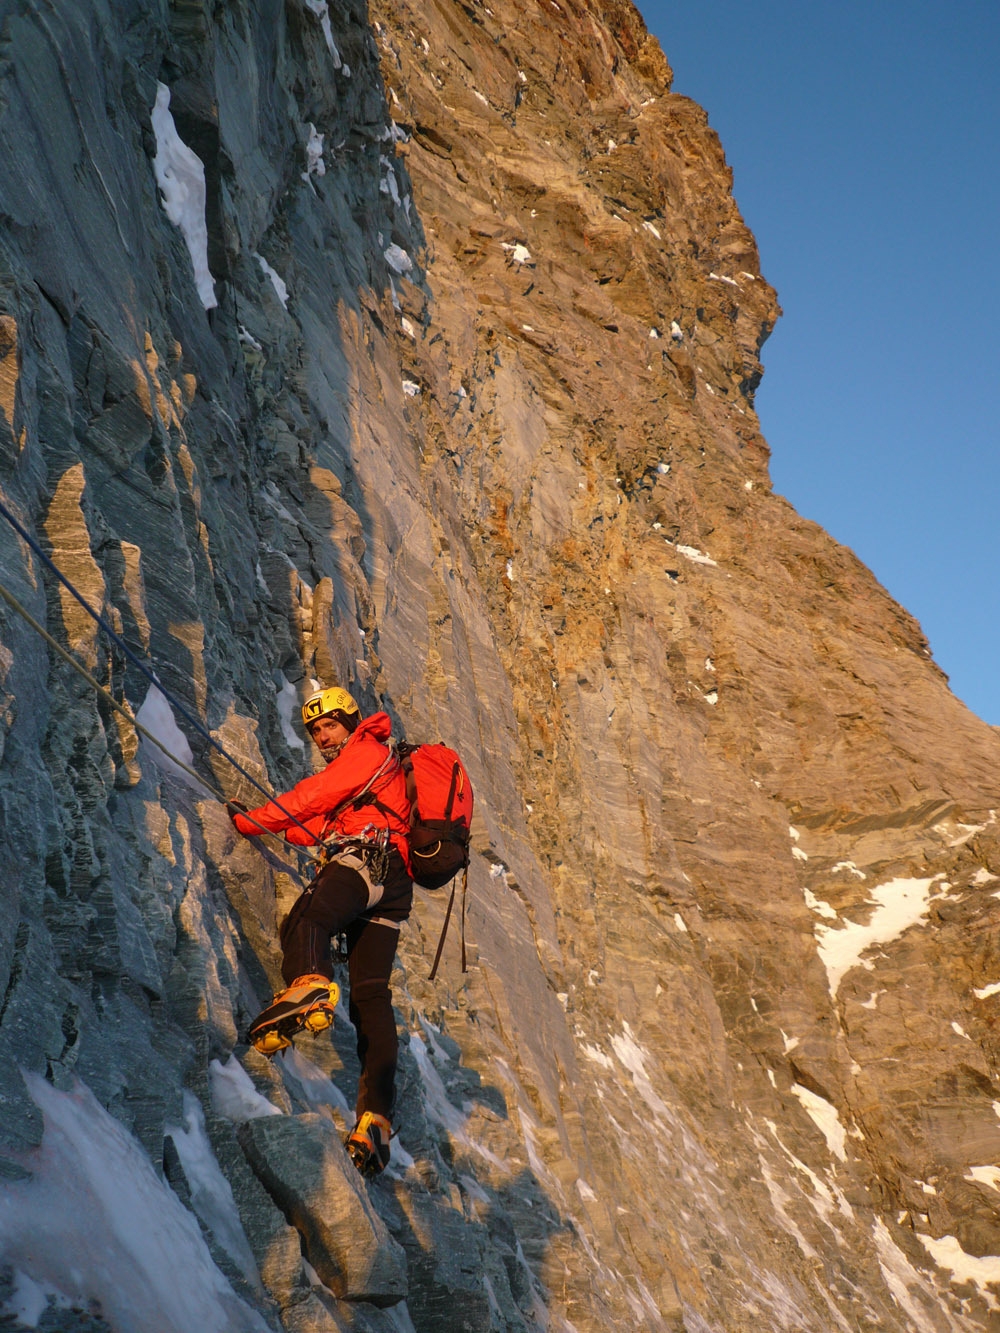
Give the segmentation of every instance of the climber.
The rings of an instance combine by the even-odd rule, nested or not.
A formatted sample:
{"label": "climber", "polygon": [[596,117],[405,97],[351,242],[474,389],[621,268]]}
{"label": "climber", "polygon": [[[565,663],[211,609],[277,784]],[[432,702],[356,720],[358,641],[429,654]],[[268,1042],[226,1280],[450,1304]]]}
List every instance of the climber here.
{"label": "climber", "polygon": [[285,987],[251,1024],[248,1038],[258,1051],[269,1056],[290,1045],[292,1036],[304,1028],[317,1032],[331,1025],[338,991],[332,980],[331,938],[346,935],[350,994],[349,1015],[356,1030],[361,1072],[357,1101],[357,1121],[345,1145],[361,1173],[374,1176],[387,1166],[398,1046],[389,982],[400,926],[410,913],[413,893],[408,846],[410,805],[400,761],[387,745],[392,725],[384,711],[362,719],[358,704],[346,690],[338,687],[318,690],[307,698],[302,709],[303,723],[327,766],[277,799],[250,811],[231,801],[228,812],[238,832],[250,838],[264,829],[284,833],[288,841],[308,845],[307,828],[322,847],[322,868],[291,909],[280,930]]}

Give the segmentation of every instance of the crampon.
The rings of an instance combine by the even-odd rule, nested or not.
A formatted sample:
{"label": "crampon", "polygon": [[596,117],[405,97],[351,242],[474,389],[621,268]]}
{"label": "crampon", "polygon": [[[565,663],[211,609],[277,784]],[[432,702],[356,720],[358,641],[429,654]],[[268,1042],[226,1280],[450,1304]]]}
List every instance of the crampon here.
{"label": "crampon", "polygon": [[248,1041],[260,1053],[270,1058],[292,1045],[295,1037],[302,1032],[319,1033],[332,1026],[340,991],[336,983],[322,976],[311,975],[296,979],[288,988],[276,995],[272,1003],[254,1021],[249,1029]]}
{"label": "crampon", "polygon": [[391,1124],[384,1116],[366,1111],[360,1116],[345,1145],[354,1165],[363,1176],[372,1177],[384,1170],[390,1159]]}

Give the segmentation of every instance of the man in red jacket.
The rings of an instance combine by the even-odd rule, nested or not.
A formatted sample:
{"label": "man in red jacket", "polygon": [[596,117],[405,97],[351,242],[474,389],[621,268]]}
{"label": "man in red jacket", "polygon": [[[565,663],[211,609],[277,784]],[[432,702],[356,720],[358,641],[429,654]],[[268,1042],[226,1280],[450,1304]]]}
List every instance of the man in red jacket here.
{"label": "man in red jacket", "polygon": [[362,720],[358,705],[346,689],[321,689],[304,701],[302,720],[327,765],[272,802],[245,813],[231,804],[229,813],[238,832],[251,837],[263,831],[284,832],[287,840],[301,845],[324,844],[325,863],[314,880],[295,903],[279,932],[283,955],[282,974],[286,987],[249,1027],[249,1039],[256,1049],[269,1056],[288,1046],[296,1030],[320,1031],[331,1025],[338,991],[332,980],[331,937],[346,934],[350,988],[350,1018],[355,1027],[361,1070],[357,1102],[357,1123],[347,1141],[348,1152],[363,1174],[376,1174],[387,1165],[398,1045],[389,981],[401,924],[413,906],[408,843],[410,806],[400,762],[386,744],[391,734],[391,719],[382,711]]}

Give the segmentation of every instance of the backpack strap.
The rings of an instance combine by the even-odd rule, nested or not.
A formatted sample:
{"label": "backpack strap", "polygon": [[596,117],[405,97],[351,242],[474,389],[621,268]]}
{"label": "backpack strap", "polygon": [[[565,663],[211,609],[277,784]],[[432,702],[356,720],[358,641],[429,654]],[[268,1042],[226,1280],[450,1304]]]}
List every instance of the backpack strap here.
{"label": "backpack strap", "polygon": [[[455,898],[457,883],[457,876],[452,882],[452,886],[444,921],[431,970],[428,979],[432,981],[435,979],[443,951]],[[465,929],[468,874],[467,864],[463,872],[463,889],[461,909],[461,946],[462,974],[468,971],[467,962]]]}
{"label": "backpack strap", "polygon": [[371,792],[371,788],[393,763],[399,764],[398,756],[391,747],[386,757],[360,790],[342,801],[327,815],[323,837],[327,837],[327,831],[331,829],[337,817],[352,805],[357,811],[372,804],[384,815],[391,815],[398,819],[400,815],[383,804]]}
{"label": "backpack strap", "polygon": [[460,775],[460,762],[456,759],[453,768],[451,781],[444,816],[445,820],[450,821],[454,802],[457,792]]}

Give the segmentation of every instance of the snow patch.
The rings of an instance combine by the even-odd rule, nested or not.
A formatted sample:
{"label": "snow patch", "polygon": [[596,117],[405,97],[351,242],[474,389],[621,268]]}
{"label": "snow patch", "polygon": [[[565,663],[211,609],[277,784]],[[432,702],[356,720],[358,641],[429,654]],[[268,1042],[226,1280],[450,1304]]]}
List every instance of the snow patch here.
{"label": "snow patch", "polygon": [[[963,1250],[956,1237],[947,1235],[938,1239],[916,1232],[917,1237],[938,1266],[952,1272],[955,1282],[972,1282],[986,1295],[992,1295],[986,1292],[987,1285],[1000,1282],[1000,1256],[977,1257],[968,1254]],[[992,1303],[995,1309],[995,1298]]]}
{"label": "snow patch", "polygon": [[804,850],[797,846],[793,846],[791,850],[792,857],[797,860],[804,862],[809,861],[809,856]]}
{"label": "snow patch", "polygon": [[911,1293],[914,1287],[920,1289],[923,1285],[923,1279],[896,1244],[882,1219],[876,1219],[872,1228],[881,1272],[889,1290],[899,1306],[909,1317],[915,1330],[927,1327],[926,1311]]}
{"label": "snow patch", "polygon": [[1000,1168],[989,1165],[984,1166],[970,1167],[963,1179],[983,1184],[995,1190],[1000,1191]]}
{"label": "snow patch", "polygon": [[327,0],[305,0],[306,7],[319,19],[325,41],[333,59],[334,68],[338,70],[343,69],[346,75],[350,75],[347,67],[343,65],[340,55],[333,38]]}
{"label": "snow patch", "polygon": [[[136,713],[136,721],[142,726],[181,763],[193,767],[194,757],[186,738],[178,727],[170,704],[157,686],[151,685],[142,704]],[[189,785],[201,791],[201,786],[179,764],[175,763],[161,750],[155,747],[147,747],[147,751],[160,768],[178,777]]]}
{"label": "snow patch", "polygon": [[604,1052],[596,1046],[584,1043],[580,1047],[581,1053],[588,1059],[606,1069],[610,1069],[614,1068],[612,1059]]}
{"label": "snow patch", "polygon": [[407,379],[402,380],[402,389],[405,395],[409,397],[417,397],[421,392],[421,386],[415,382]]}
{"label": "snow patch", "polygon": [[287,309],[288,301],[288,288],[284,281],[276,271],[260,253],[254,252],[254,256],[263,272],[270,280],[276,295],[283,308]]}
{"label": "snow patch", "polygon": [[714,272],[710,272],[708,275],[709,279],[719,281],[738,288],[739,286],[735,279],[724,275],[720,275]]}
{"label": "snow patch", "polygon": [[208,243],[205,211],[206,197],[204,165],[196,154],[181,140],[169,109],[171,95],[168,86],[157,82],[157,93],[151,116],[157,149],[153,162],[154,174],[161,193],[163,207],[170,221],[181,230],[191,258],[197,290],[204,307],[207,311],[217,306],[213,279],[208,264]]}
{"label": "snow patch", "polygon": [[[805,886],[802,891],[807,907],[821,916],[828,919],[839,920],[838,914],[828,903],[818,898]],[[793,848],[793,855],[799,849]]]}
{"label": "snow patch", "polygon": [[519,265],[526,264],[534,264],[534,261],[526,245],[522,243],[502,243],[502,249],[509,255],[511,262],[515,263]]}
{"label": "snow patch", "polygon": [[218,1114],[235,1123],[239,1123],[269,1115],[282,1115],[282,1111],[257,1091],[249,1075],[234,1055],[230,1054],[224,1066],[218,1059],[211,1060],[208,1070],[209,1089],[213,1108]]}
{"label": "snow patch", "polygon": [[58,1091],[39,1075],[25,1071],[25,1085],[45,1118],[42,1144],[24,1155],[23,1164],[33,1173],[29,1181],[6,1182],[0,1196],[0,1246],[5,1262],[46,1291],[53,1290],[76,1306],[97,1302],[110,1326],[117,1329],[156,1329],[158,1333],[183,1333],[210,1328],[215,1333],[267,1333],[268,1324],[237,1297],[213,1261],[196,1220],[159,1176],[135,1139],[103,1109],[86,1085],[76,1081],[72,1092]]}
{"label": "snow patch", "polygon": [[642,226],[658,240],[662,239],[661,233],[652,222],[647,220],[643,222]]}
{"label": "snow patch", "polygon": [[859,870],[854,861],[843,861],[833,865],[831,873],[847,872],[860,880],[865,880],[867,877],[865,873]]}
{"label": "snow patch", "polygon": [[669,1118],[670,1114],[669,1109],[656,1092],[646,1070],[645,1064],[647,1055],[641,1046],[637,1043],[627,1022],[623,1022],[622,1034],[611,1037],[612,1048],[619,1061],[632,1076],[634,1086],[649,1108],[656,1114]]}
{"label": "snow patch", "polygon": [[1000,993],[1000,982],[992,983],[982,988],[974,988],[973,993],[977,999],[986,999],[996,994]]}
{"label": "snow patch", "polygon": [[290,748],[305,751],[305,742],[296,732],[292,723],[293,715],[298,714],[299,708],[297,691],[292,684],[283,677],[277,688],[277,708],[282,735]]}
{"label": "snow patch", "polygon": [[306,148],[306,170],[303,174],[303,179],[308,182],[310,177],[315,174],[320,177],[325,175],[326,169],[323,157],[324,135],[319,133],[311,122],[306,124],[309,132]]}
{"label": "snow patch", "polygon": [[410,273],[414,267],[412,259],[404,249],[393,242],[384,250],[384,257],[389,267],[398,275],[404,275]]}
{"label": "snow patch", "polygon": [[846,1133],[836,1108],[829,1102],[798,1083],[793,1083],[790,1090],[798,1099],[807,1113],[820,1130],[826,1140],[830,1152],[842,1161],[846,1161],[847,1157],[845,1145]]}
{"label": "snow patch", "polygon": [[867,924],[846,921],[839,929],[816,923],[815,930],[819,954],[826,968],[831,995],[835,997],[843,976],[859,963],[871,968],[875,965],[862,962],[862,954],[873,945],[887,943],[897,938],[913,925],[920,924],[929,907],[931,887],[941,876],[925,879],[897,879],[874,888],[870,902],[876,908]]}

